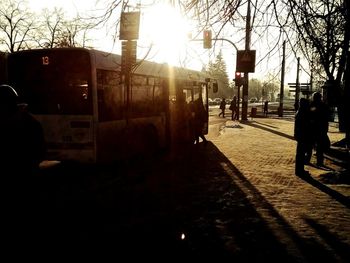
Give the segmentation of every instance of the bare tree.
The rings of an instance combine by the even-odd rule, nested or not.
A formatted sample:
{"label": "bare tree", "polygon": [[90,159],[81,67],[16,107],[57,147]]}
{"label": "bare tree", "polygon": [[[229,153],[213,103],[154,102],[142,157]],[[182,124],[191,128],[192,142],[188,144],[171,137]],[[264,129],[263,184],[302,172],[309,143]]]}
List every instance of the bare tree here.
{"label": "bare tree", "polygon": [[86,33],[90,28],[84,24],[82,20],[78,18],[76,18],[69,21],[64,21],[59,35],[58,34],[57,40],[56,47],[86,47],[87,38],[87,34]]}
{"label": "bare tree", "polygon": [[30,32],[36,28],[35,19],[33,15],[29,12],[27,10],[25,1],[17,0],[3,0],[0,4],[0,45],[6,47],[8,52],[13,52],[30,47],[32,40],[30,37]]}
{"label": "bare tree", "polygon": [[43,18],[40,22],[40,28],[34,32],[33,37],[36,41],[38,46],[47,48],[64,47],[86,47],[90,40],[87,36],[93,27],[84,19],[77,16],[74,18],[66,18],[65,15],[64,10],[55,8],[52,11],[47,9],[42,10],[42,13],[37,16]]}
{"label": "bare tree", "polygon": [[[350,126],[345,124],[350,121],[344,117],[346,111],[346,95],[349,94],[350,85],[346,83],[345,79],[346,61],[349,61],[350,23],[350,15],[349,2],[345,0],[280,0],[260,1],[256,0],[252,1],[254,8],[254,13],[251,25],[258,40],[267,35],[269,39],[268,43],[273,43],[266,51],[266,56],[259,61],[258,63],[263,61],[275,52],[279,52],[283,37],[287,38],[292,51],[296,55],[302,53],[309,63],[310,70],[319,69],[314,71],[320,77],[325,76],[326,81],[325,92],[325,96],[327,103],[331,106],[337,106],[340,120],[340,129]],[[227,26],[234,28],[237,23],[242,16],[239,12],[242,2],[238,0],[234,1],[206,0],[199,0],[195,1],[176,1],[179,5],[184,6],[187,13],[196,14],[200,23],[204,27],[214,27],[220,24],[218,34]],[[276,33],[271,34],[270,28],[279,29]]]}
{"label": "bare tree", "polygon": [[[335,83],[333,89],[338,89],[344,75],[347,52],[349,48],[350,34],[349,30],[345,30],[347,18],[346,15],[349,10],[346,10],[345,1],[333,0],[325,0],[311,1],[307,0],[297,1],[292,0],[285,3],[291,15],[290,17],[293,23],[294,28],[298,34],[297,42],[298,46],[310,63],[317,61],[321,64],[329,82]],[[335,101],[330,101],[330,103],[338,103]]]}
{"label": "bare tree", "polygon": [[54,8],[52,12],[48,9],[43,9],[40,16],[43,20],[40,21],[40,27],[35,34],[34,38],[36,39],[39,47],[49,48],[53,48],[58,46],[59,41],[58,39],[62,33],[63,29],[63,24],[65,20],[64,12],[62,9]]}
{"label": "bare tree", "polygon": [[345,131],[349,121],[345,116],[347,102],[345,98],[348,93],[349,86],[345,84],[345,77],[346,63],[349,59],[350,31],[349,27],[350,19],[350,11],[348,1],[332,0],[326,0],[314,1],[300,0],[296,1],[293,0],[284,2],[290,15],[291,24],[297,33],[297,45],[309,62],[312,68],[317,62],[322,66],[322,71],[326,76],[326,83],[324,86],[324,93],[326,101],[331,107],[337,107],[339,116],[340,130]]}

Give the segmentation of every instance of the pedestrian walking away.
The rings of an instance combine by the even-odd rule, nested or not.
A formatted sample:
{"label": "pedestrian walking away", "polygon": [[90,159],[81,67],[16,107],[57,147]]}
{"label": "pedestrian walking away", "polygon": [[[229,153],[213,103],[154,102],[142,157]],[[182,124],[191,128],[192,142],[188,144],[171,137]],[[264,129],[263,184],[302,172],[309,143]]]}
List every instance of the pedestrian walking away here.
{"label": "pedestrian walking away", "polygon": [[264,103],[264,116],[267,116],[268,114],[268,103],[269,103],[267,99]]}
{"label": "pedestrian walking away", "polygon": [[199,143],[199,139],[200,137],[205,145],[206,145],[208,141],[207,140],[204,135],[203,131],[205,124],[205,123],[207,120],[207,113],[204,107],[200,98],[196,100],[195,100],[193,104],[194,118],[195,141],[195,145]]}
{"label": "pedestrian walking away", "polygon": [[222,100],[219,107],[221,111],[219,114],[219,118],[221,115],[224,119],[225,118],[225,114],[226,104],[225,98],[222,98]]}
{"label": "pedestrian walking away", "polygon": [[235,95],[232,100],[229,108],[232,112],[231,113],[231,120],[239,119],[236,117],[238,117],[237,114],[237,98]]}

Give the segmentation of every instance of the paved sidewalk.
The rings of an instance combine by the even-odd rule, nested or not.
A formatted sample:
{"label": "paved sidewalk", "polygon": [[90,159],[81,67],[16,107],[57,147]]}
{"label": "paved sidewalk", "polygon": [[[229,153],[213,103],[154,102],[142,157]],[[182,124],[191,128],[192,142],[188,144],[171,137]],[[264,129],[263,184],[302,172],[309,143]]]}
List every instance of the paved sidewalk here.
{"label": "paved sidewalk", "polygon": [[[296,143],[293,139],[294,118],[275,118],[255,118],[243,123],[227,119],[225,126],[220,130],[220,134],[209,133],[208,138],[228,159],[233,165],[222,164],[227,173],[231,175],[234,184],[238,185],[263,219],[268,222],[269,227],[286,247],[290,254],[295,255],[300,262],[311,262],[304,258],[299,240],[308,240],[310,246],[315,248],[320,247],[333,255],[333,259],[337,262],[350,262],[350,207],[350,189],[349,176],[342,181],[332,177],[337,177],[339,172],[343,171],[346,164],[343,160],[327,156],[325,164],[327,168],[321,169],[315,166],[305,166],[311,174],[311,178],[302,178],[295,176],[294,170]],[[329,136],[332,143],[344,138],[344,134],[339,133],[334,123],[330,124]],[[260,195],[252,194],[253,187]],[[242,175],[248,184],[242,184]],[[212,121],[217,121],[218,117],[212,117]],[[315,163],[314,155],[311,163]],[[266,203],[270,208],[266,210]],[[322,254],[317,256],[322,259]]]}
{"label": "paved sidewalk", "polygon": [[[17,236],[10,232],[16,243],[6,242],[7,247],[15,249],[11,256],[18,255],[18,248],[22,248],[20,255],[49,258],[44,252],[49,253],[50,258],[58,256],[64,258],[91,259],[96,253],[96,261],[111,260],[120,261],[126,257],[128,261],[149,259],[153,262],[191,261],[196,262],[248,262],[289,263],[350,262],[350,189],[349,176],[336,178],[344,165],[342,155],[326,156],[327,170],[312,166],[307,167],[312,176],[308,178],[301,178],[294,175],[294,164],[296,143],[293,139],[294,120],[292,114],[283,118],[255,118],[243,123],[217,117],[217,113],[211,112],[209,142],[185,147],[169,156],[159,156],[111,166],[84,166],[68,164],[45,170],[33,185],[36,201],[31,203],[28,214],[17,216],[14,229],[22,235],[19,245]],[[329,135],[333,143],[344,136],[331,124]]]}

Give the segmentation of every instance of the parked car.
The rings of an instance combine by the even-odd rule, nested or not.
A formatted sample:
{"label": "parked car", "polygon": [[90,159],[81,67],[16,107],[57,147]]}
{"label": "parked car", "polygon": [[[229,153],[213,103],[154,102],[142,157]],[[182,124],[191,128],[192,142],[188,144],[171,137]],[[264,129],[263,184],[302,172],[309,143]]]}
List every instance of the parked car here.
{"label": "parked car", "polygon": [[258,99],[256,97],[252,97],[252,99],[251,97],[249,101],[250,103],[254,103],[258,102]]}
{"label": "parked car", "polygon": [[214,101],[212,100],[214,99],[208,98],[208,105],[210,106],[215,105]]}
{"label": "parked car", "polygon": [[220,98],[214,98],[213,101],[214,105],[220,105],[220,103],[222,99]]}

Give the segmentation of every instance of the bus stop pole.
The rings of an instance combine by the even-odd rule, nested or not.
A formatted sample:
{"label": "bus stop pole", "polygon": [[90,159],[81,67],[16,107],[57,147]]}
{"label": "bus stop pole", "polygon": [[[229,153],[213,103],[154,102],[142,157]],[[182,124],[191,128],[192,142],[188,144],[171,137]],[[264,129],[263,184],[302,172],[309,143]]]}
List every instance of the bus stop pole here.
{"label": "bus stop pole", "polygon": [[[244,73],[243,93],[242,108],[242,119],[243,121],[247,121],[248,103],[248,96],[249,78],[249,74],[246,70]],[[250,22],[251,18],[250,13],[250,0],[248,0],[247,14],[246,21],[246,33],[245,46],[245,50],[250,50],[250,33],[251,29]]]}
{"label": "bus stop pole", "polygon": [[279,104],[278,113],[279,117],[283,117],[283,109],[284,91],[284,85],[285,67],[285,40],[283,43],[283,53],[282,64],[281,77],[280,92],[280,96],[279,100],[280,100]]}

